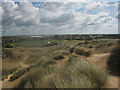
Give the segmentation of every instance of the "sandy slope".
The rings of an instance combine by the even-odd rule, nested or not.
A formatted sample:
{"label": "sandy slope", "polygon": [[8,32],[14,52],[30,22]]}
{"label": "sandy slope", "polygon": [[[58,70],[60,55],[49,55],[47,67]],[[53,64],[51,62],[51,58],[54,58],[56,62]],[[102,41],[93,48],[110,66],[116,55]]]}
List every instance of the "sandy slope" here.
{"label": "sandy slope", "polygon": [[[98,67],[105,68],[106,66],[106,62],[110,54],[111,53],[105,53],[101,54],[95,54],[87,58],[87,60],[91,62],[97,66]],[[18,83],[24,76],[23,74],[20,78],[19,78],[11,82],[9,81],[11,76],[13,75],[8,75],[7,79],[6,79],[3,81],[2,82],[3,86],[1,87],[6,88],[10,88],[14,86],[14,84]],[[110,74],[109,84],[109,88],[118,88],[118,77],[116,76],[111,76]],[[61,68],[69,58],[70,57],[66,56],[65,57],[63,60],[57,61],[58,67],[60,67]],[[21,62],[20,65],[21,63],[21,67],[28,68],[26,67],[30,67],[29,66]]]}

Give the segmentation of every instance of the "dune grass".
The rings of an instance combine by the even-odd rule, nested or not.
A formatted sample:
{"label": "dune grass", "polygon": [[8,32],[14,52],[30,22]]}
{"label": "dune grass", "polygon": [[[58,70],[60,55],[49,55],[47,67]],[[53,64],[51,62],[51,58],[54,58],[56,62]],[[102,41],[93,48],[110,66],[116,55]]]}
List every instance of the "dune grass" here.
{"label": "dune grass", "polygon": [[[27,71],[23,69],[16,71],[16,70],[18,67],[11,68],[11,70],[15,68],[17,68],[15,70],[10,73],[13,73],[14,74],[11,80],[16,80],[14,79],[18,78],[24,74],[26,75],[21,79],[20,83],[16,86],[14,87],[19,88],[103,88],[107,87],[108,79],[108,73],[104,70],[97,67],[93,65],[87,61],[83,59],[77,57],[78,55],[82,55],[87,57],[91,55],[90,49],[95,47],[97,45],[97,41],[93,42],[94,41],[86,42],[89,43],[90,44],[86,44],[87,43],[83,41],[82,42],[78,40],[79,41],[75,41],[69,40],[71,41],[65,40],[63,44],[61,44],[61,43],[57,45],[55,43],[54,47],[50,46],[41,47],[38,43],[36,47],[34,46],[35,44],[35,42],[32,48],[27,46],[29,46],[29,44],[26,44],[26,46],[15,48],[22,53],[24,52],[24,55],[23,55],[21,59],[15,59],[19,62],[20,61],[30,65],[29,70],[29,71],[25,72]],[[55,55],[59,55],[57,56],[57,60],[59,60],[59,56],[61,55],[63,60],[63,57],[67,56],[69,59],[65,64],[65,66],[59,67],[61,66],[56,63]],[[16,58],[18,53],[15,52],[16,54],[15,58],[14,58],[10,56],[15,54],[14,53],[8,51],[8,56],[5,55],[4,62],[2,63],[6,63],[8,61],[7,59],[9,59],[9,61]],[[82,46],[78,45],[77,48],[75,45],[79,43],[85,43],[85,46],[84,45]],[[24,58],[24,56],[28,56],[27,58],[23,59],[22,58]],[[6,71],[8,71],[8,68],[4,68],[3,70],[7,69]],[[87,48],[89,50],[87,50],[83,48]],[[8,67],[6,66],[4,65],[4,67]],[[44,43],[48,44],[47,42]],[[72,56],[69,55],[73,54],[72,55]],[[18,63],[15,64],[18,65]],[[96,43],[95,45],[93,44]],[[74,48],[69,48],[72,47]],[[11,50],[13,49],[8,49]]]}
{"label": "dune grass", "polygon": [[[108,77],[108,75],[105,70],[102,70],[96,67],[84,60],[82,60],[72,55],[66,63],[64,68],[58,68],[56,64],[49,67],[49,74],[47,68],[44,67],[44,64],[43,66],[39,64],[38,66],[31,69],[25,77],[26,78],[23,78],[18,86],[20,88],[100,88],[107,87]],[[55,70],[52,70],[53,69]]]}
{"label": "dune grass", "polygon": [[113,50],[112,50],[107,62],[107,67],[111,74],[116,75],[120,75],[119,64],[120,66],[120,54],[119,56],[120,50],[120,46],[116,46],[118,47],[113,48]]}
{"label": "dune grass", "polygon": [[91,51],[89,50],[85,50],[84,48],[76,47],[74,51],[75,53],[79,55],[83,55],[87,57],[91,55]]}

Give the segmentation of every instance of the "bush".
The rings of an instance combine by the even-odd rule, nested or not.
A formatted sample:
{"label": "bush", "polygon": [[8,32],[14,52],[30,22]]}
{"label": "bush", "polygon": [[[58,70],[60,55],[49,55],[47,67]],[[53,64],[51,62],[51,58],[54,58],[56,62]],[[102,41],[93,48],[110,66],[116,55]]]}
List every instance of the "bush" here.
{"label": "bush", "polygon": [[116,47],[112,50],[112,51],[109,57],[107,63],[107,67],[109,71],[110,69],[111,74],[120,75],[120,69],[119,71],[120,61],[120,54],[119,56],[120,50],[120,46]]}
{"label": "bush", "polygon": [[106,46],[106,44],[102,42],[101,42],[97,44],[96,47],[97,48],[102,48]]}
{"label": "bush", "polygon": [[54,58],[55,60],[59,60],[64,59],[63,55],[59,54],[57,55],[55,55]]}
{"label": "bush", "polygon": [[85,41],[84,44],[88,44],[90,42]]}
{"label": "bush", "polygon": [[111,42],[101,42],[97,44],[96,47],[96,48],[100,48],[109,47],[113,45]]}
{"label": "bush", "polygon": [[88,48],[93,48],[93,46],[92,45],[88,45]]}
{"label": "bush", "polygon": [[61,53],[64,55],[69,55],[70,53],[70,52],[66,50]]}
{"label": "bush", "polygon": [[74,51],[75,53],[79,55],[83,55],[87,57],[91,55],[91,51],[88,51],[82,48],[76,47]]}
{"label": "bush", "polygon": [[108,42],[107,45],[109,47],[113,45],[111,42]]}
{"label": "bush", "polygon": [[3,43],[2,46],[4,48],[11,48],[16,47],[14,44],[10,43]]}
{"label": "bush", "polygon": [[73,53],[75,48],[76,47],[72,47],[69,49],[70,53]]}
{"label": "bush", "polygon": [[5,58],[12,58],[14,56],[13,52],[8,49],[2,49],[2,57]]}

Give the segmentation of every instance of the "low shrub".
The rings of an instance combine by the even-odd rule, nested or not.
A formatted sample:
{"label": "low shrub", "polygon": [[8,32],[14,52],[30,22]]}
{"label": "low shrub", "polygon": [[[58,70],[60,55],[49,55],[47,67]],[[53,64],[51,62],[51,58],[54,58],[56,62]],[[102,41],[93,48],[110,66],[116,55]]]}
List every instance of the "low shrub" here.
{"label": "low shrub", "polygon": [[111,74],[120,75],[120,69],[119,71],[120,61],[120,54],[119,56],[120,50],[120,46],[118,46],[114,48],[111,53],[109,57],[107,63],[107,67],[109,71],[110,69]]}
{"label": "low shrub", "polygon": [[16,47],[15,44],[11,43],[3,43],[2,46],[4,48],[12,48]]}
{"label": "low shrub", "polygon": [[85,41],[84,44],[88,44],[90,42]]}
{"label": "low shrub", "polygon": [[48,60],[47,64],[55,64],[57,63],[53,60],[49,61]]}
{"label": "low shrub", "polygon": [[93,48],[93,46],[92,45],[88,45],[88,48]]}
{"label": "low shrub", "polygon": [[79,55],[83,55],[87,57],[91,55],[91,51],[89,49],[88,51],[82,48],[76,47],[74,51],[75,53]]}
{"label": "low shrub", "polygon": [[106,44],[102,42],[101,42],[97,44],[96,47],[97,48],[102,48],[106,46]]}
{"label": "low shrub", "polygon": [[59,60],[64,59],[64,56],[60,54],[56,55],[54,57],[55,60]]}
{"label": "low shrub", "polygon": [[113,45],[111,42],[108,42],[107,45],[109,47]]}
{"label": "low shrub", "polygon": [[76,47],[72,47],[69,49],[70,53],[73,53],[75,48]]}
{"label": "low shrub", "polygon": [[61,53],[64,55],[69,55],[70,53],[70,52],[66,50]]}
{"label": "low shrub", "polygon": [[96,48],[100,48],[109,47],[113,45],[111,42],[101,42],[97,44],[96,47]]}
{"label": "low shrub", "polygon": [[13,52],[8,49],[2,49],[2,57],[5,58],[12,58],[14,56]]}

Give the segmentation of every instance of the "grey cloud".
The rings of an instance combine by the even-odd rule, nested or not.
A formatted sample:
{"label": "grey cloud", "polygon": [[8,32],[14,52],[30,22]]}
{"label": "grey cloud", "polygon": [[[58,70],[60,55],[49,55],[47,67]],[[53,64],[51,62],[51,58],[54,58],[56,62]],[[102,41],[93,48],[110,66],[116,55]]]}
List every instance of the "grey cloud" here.
{"label": "grey cloud", "polygon": [[87,14],[80,12],[76,12],[75,8],[80,8],[81,5],[85,5],[82,3],[57,3],[53,2],[45,3],[40,9],[33,7],[33,5],[31,3],[27,2],[23,3],[18,7],[15,7],[14,3],[5,3],[3,4],[3,8],[4,12],[2,16],[3,31],[3,35],[21,35],[25,34],[28,35],[35,34],[33,35],[42,34],[54,34],[65,33],[84,32],[88,32],[90,29],[94,31],[93,32],[104,24],[110,22],[112,22],[112,18],[111,20],[110,17],[105,17],[108,15],[106,14],[99,14],[99,12],[96,16]]}
{"label": "grey cloud", "polygon": [[48,17],[40,18],[40,21],[43,23],[64,23],[68,21],[74,17],[72,14],[64,14],[58,17],[54,17],[50,18]]}

